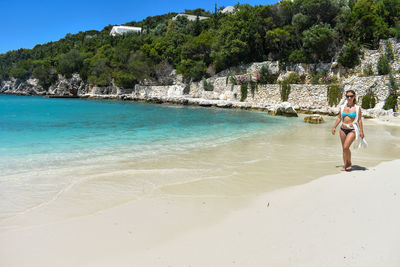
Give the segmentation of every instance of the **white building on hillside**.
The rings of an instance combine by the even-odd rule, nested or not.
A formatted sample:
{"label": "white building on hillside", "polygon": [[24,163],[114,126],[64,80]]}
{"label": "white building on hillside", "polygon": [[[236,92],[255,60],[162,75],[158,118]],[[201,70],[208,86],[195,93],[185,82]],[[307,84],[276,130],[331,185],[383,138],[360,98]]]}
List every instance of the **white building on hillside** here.
{"label": "white building on hillside", "polygon": [[195,21],[197,18],[198,16],[199,20],[202,20],[209,19],[209,17],[199,16],[192,15],[180,13],[181,14],[178,14],[174,17],[171,19],[175,21],[178,17],[183,16],[181,17],[185,17],[190,21]]}
{"label": "white building on hillside", "polygon": [[228,6],[224,8],[221,12],[221,13],[226,14],[224,13],[229,13],[233,12],[235,8],[232,6]]}
{"label": "white building on hillside", "polygon": [[141,33],[142,29],[141,27],[123,26],[113,26],[113,27],[110,33],[111,36],[121,35],[127,33]]}

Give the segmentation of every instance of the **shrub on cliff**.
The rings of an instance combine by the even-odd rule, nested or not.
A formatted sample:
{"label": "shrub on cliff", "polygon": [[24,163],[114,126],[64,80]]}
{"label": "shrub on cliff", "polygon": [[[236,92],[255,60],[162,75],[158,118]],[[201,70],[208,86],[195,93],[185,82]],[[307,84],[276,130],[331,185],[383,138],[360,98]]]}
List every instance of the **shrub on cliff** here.
{"label": "shrub on cliff", "polygon": [[362,97],[362,102],[361,107],[364,109],[370,109],[375,107],[376,103],[376,98],[373,92],[371,91],[369,91],[366,95]]}
{"label": "shrub on cliff", "polygon": [[299,50],[295,50],[290,54],[289,59],[289,61],[295,63],[302,63],[307,62],[307,58],[304,50],[302,49],[297,49]]}
{"label": "shrub on cliff", "polygon": [[388,110],[392,109],[394,111],[398,111],[396,110],[397,108],[397,100],[398,96],[393,94],[391,95],[389,95],[387,99],[385,101],[384,107],[382,107],[386,110]]}
{"label": "shrub on cliff", "polygon": [[360,62],[359,58],[360,50],[359,46],[354,42],[350,42],[349,44],[345,45],[345,46],[342,50],[338,58],[338,62],[345,67],[349,68],[353,68],[355,66]]}
{"label": "shrub on cliff", "polygon": [[240,101],[243,101],[247,99],[248,91],[249,80],[247,75],[242,75],[237,78],[237,81],[240,86],[240,90],[241,96]]}
{"label": "shrub on cliff", "polygon": [[268,66],[267,65],[263,65],[260,70],[259,74],[258,83],[261,84],[272,84],[276,83],[276,80],[278,76],[278,74],[271,74]]}
{"label": "shrub on cliff", "polygon": [[300,77],[298,73],[296,72],[292,72],[285,78],[287,79],[285,79],[288,84],[296,84],[300,81]]}
{"label": "shrub on cliff", "polygon": [[133,88],[136,86],[134,85],[138,83],[137,77],[131,73],[122,71],[118,71],[113,73],[115,84],[117,86],[125,88]]}
{"label": "shrub on cliff", "polygon": [[389,61],[394,60],[394,56],[392,44],[390,40],[386,40],[385,45],[386,45],[385,48],[385,54],[387,58]]}
{"label": "shrub on cliff", "polygon": [[195,81],[200,81],[204,75],[206,71],[206,68],[203,61],[196,61],[189,59],[185,60],[182,60],[178,66],[177,67],[177,73],[183,74],[182,75],[186,78],[192,78],[194,82]]}
{"label": "shrub on cliff", "polygon": [[363,70],[363,75],[366,76],[373,76],[374,74],[373,68],[371,63],[370,63],[366,65]]}
{"label": "shrub on cliff", "polygon": [[342,97],[343,91],[338,85],[331,85],[327,86],[327,92],[328,104],[331,106],[336,106],[339,104]]}
{"label": "shrub on cliff", "polygon": [[235,75],[228,75],[226,78],[226,84],[227,86],[229,81],[232,85],[237,85],[238,83],[237,79]]}
{"label": "shrub on cliff", "polygon": [[258,86],[257,82],[250,79],[249,83],[252,96],[254,99],[255,91],[257,90],[257,86]]}
{"label": "shrub on cliff", "polygon": [[397,83],[395,78],[394,78],[393,74],[390,73],[389,76],[389,86],[390,94],[397,94],[398,92],[399,87]]}
{"label": "shrub on cliff", "polygon": [[285,102],[286,100],[287,102],[291,89],[289,82],[287,80],[283,80],[280,85],[280,91],[281,101]]}
{"label": "shrub on cliff", "polygon": [[243,83],[240,85],[241,95],[240,101],[242,102],[246,100],[247,96],[248,87],[248,83],[246,82],[244,83]]}
{"label": "shrub on cliff", "polygon": [[202,81],[204,90],[207,91],[213,91],[214,89],[214,87],[212,83],[209,83],[205,80],[207,79],[203,79]]}
{"label": "shrub on cliff", "polygon": [[323,71],[317,72],[315,71],[311,73],[311,84],[319,84],[322,78],[326,76],[327,76],[327,71]]}
{"label": "shrub on cliff", "polygon": [[388,97],[385,101],[384,107],[382,107],[386,110],[392,109],[393,111],[397,111],[398,97],[398,85],[393,75],[391,73],[389,76],[389,91],[390,93]]}
{"label": "shrub on cliff", "polygon": [[380,75],[386,75],[390,73],[391,71],[391,67],[389,63],[389,61],[386,55],[384,54],[382,55],[381,55],[378,61],[377,68],[379,76]]}

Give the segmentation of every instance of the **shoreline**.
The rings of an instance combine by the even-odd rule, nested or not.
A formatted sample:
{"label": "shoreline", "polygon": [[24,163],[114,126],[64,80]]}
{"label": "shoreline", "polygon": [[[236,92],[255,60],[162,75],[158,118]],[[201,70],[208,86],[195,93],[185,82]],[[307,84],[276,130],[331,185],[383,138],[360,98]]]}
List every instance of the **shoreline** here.
{"label": "shoreline", "polygon": [[[262,266],[270,264],[277,266],[398,266],[400,262],[399,250],[400,232],[400,215],[396,212],[400,202],[400,180],[394,175],[400,171],[400,159],[370,167],[365,171],[355,171],[325,176],[301,185],[292,186],[265,193],[255,198],[242,197],[218,199],[201,199],[166,196],[156,199],[145,199],[139,202],[131,202],[87,216],[80,217],[61,222],[10,231],[0,234],[1,260],[3,266],[39,265],[44,266],[120,266],[125,265],[152,266]],[[236,208],[232,209],[232,202],[236,203]]]}
{"label": "shoreline", "polygon": [[[83,99],[106,100],[126,101],[144,103],[158,104],[175,105],[185,105],[205,107],[212,107],[228,109],[239,109],[253,111],[259,111],[266,112],[270,115],[276,115],[276,112],[266,107],[262,107],[254,106],[248,103],[244,102],[237,101],[217,100],[213,99],[213,100],[202,98],[173,98],[165,99],[156,97],[144,98],[138,98],[128,94],[116,95],[88,95],[90,94],[73,97],[67,96],[61,96],[53,97],[56,98],[66,98]],[[317,114],[334,116],[327,112],[315,112],[308,110],[295,109],[297,113],[304,114]],[[26,97],[33,96],[44,97],[53,96],[48,94],[38,95],[31,95],[15,93],[4,93],[0,93],[1,94],[5,95],[28,96]]]}
{"label": "shoreline", "polygon": [[[326,110],[319,108],[292,108],[297,114],[291,113],[293,112],[277,112],[277,106],[272,106],[264,107],[246,102],[200,98],[184,97],[170,97],[166,99],[159,97],[140,98],[132,96],[131,94],[109,95],[90,95],[90,94],[74,96],[75,97],[46,94],[31,95],[20,93],[10,93],[2,92],[3,95],[27,96],[28,97],[33,96],[51,98],[85,99],[102,100],[108,100],[123,101],[144,103],[157,104],[190,106],[211,107],[227,109],[236,109],[265,112],[273,116],[277,116],[295,117],[299,114],[311,115],[315,114],[333,117],[337,116],[339,109],[331,106],[328,110]],[[369,114],[363,113],[362,117],[368,119],[378,119],[381,117],[373,113]],[[394,116],[389,116],[390,118],[399,119],[400,121],[400,112],[393,112]],[[389,117],[385,115],[382,117]],[[53,96],[55,97],[48,97]]]}

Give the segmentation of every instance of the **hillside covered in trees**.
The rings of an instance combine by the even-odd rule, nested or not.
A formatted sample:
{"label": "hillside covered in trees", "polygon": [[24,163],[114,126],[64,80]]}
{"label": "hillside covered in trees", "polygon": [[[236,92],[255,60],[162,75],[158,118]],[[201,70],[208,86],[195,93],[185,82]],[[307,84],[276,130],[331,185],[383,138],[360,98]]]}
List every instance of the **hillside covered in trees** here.
{"label": "hillside covered in trees", "polygon": [[79,73],[82,79],[93,85],[107,86],[113,81],[118,87],[131,88],[144,79],[151,79],[161,84],[165,83],[162,79],[164,71],[175,69],[189,81],[197,81],[235,65],[268,60],[278,60],[282,62],[303,63],[331,62],[335,60],[344,66],[350,68],[357,64],[362,46],[372,49],[377,47],[380,39],[391,37],[400,38],[400,0],[284,0],[276,4],[263,6],[236,5],[234,12],[222,14],[217,7],[212,13],[202,9],[186,10],[187,14],[211,17],[206,20],[188,21],[184,16],[172,21],[176,13],[172,13],[147,18],[139,22],[129,22],[124,25],[143,27],[142,34],[126,34],[122,36],[110,36],[111,24],[100,31],[93,30],[74,34],[68,34],[61,40],[36,46],[32,49],[21,49],[0,54],[0,80],[7,80],[13,77],[23,82],[30,77],[36,77],[44,88],[48,88],[57,78],[57,73],[69,77],[74,73]]}

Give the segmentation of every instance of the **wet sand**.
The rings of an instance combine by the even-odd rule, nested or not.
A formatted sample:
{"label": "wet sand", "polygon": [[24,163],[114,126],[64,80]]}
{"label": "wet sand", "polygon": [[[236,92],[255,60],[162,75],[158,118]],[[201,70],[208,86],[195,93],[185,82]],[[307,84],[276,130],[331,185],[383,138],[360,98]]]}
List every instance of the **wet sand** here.
{"label": "wet sand", "polygon": [[[76,182],[55,199],[29,212],[1,221],[0,246],[8,256],[3,258],[9,266],[21,266],[24,262],[29,265],[52,266],[97,266],[104,261],[106,267],[113,261],[123,264],[135,264],[134,256],[147,251],[154,251],[187,234],[196,233],[220,223],[233,214],[250,208],[259,197],[277,189],[306,183],[322,176],[339,173],[342,166],[340,141],[338,136],[332,136],[330,132],[335,118],[326,117],[327,123],[321,125],[301,124],[294,125],[290,130],[245,138],[225,144],[194,149],[185,152],[137,162],[113,162],[97,168],[84,168],[71,171],[85,178]],[[366,137],[369,143],[369,149],[353,151],[353,162],[358,170],[351,173],[365,173],[381,162],[400,158],[400,127],[378,124],[373,121],[364,120]],[[149,266],[167,266],[167,262],[149,261]],[[14,257],[10,250],[19,251],[25,258]],[[184,261],[172,266],[186,266],[195,262]],[[59,174],[66,174],[68,170],[59,170]],[[197,247],[194,243],[186,245]]]}

